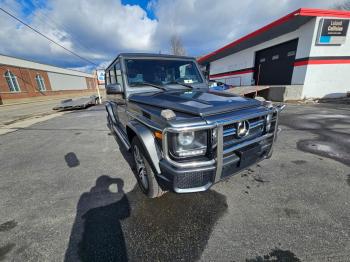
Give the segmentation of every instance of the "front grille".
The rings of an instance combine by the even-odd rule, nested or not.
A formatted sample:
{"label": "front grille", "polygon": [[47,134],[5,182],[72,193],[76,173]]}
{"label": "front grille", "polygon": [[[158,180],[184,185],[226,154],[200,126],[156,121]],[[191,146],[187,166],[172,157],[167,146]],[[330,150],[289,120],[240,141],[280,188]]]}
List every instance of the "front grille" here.
{"label": "front grille", "polygon": [[223,144],[224,150],[228,148],[244,141],[250,140],[260,136],[263,135],[264,131],[265,123],[265,116],[263,116],[254,118],[248,120],[250,128],[249,130],[249,134],[245,137],[239,138],[236,136],[236,125],[235,123],[229,124],[223,126]]}
{"label": "front grille", "polygon": [[180,174],[175,177],[175,187],[182,189],[192,188],[204,186],[213,181],[214,170],[210,170],[209,171],[193,172],[187,172],[183,174]]}

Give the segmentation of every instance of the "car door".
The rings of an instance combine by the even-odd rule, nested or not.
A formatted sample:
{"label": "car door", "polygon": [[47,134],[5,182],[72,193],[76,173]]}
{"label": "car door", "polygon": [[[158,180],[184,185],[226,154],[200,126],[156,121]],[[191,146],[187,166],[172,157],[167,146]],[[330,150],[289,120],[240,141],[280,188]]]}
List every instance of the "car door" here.
{"label": "car door", "polygon": [[112,94],[108,94],[108,101],[111,103],[112,107],[113,113],[117,121],[118,128],[126,134],[126,125],[127,121],[126,110],[126,103],[124,91],[124,84],[123,82],[121,69],[120,62],[118,59],[115,64],[111,67],[107,73],[108,76],[109,74],[110,81],[110,85],[112,86],[116,86],[119,91],[120,89],[120,92],[113,92]]}

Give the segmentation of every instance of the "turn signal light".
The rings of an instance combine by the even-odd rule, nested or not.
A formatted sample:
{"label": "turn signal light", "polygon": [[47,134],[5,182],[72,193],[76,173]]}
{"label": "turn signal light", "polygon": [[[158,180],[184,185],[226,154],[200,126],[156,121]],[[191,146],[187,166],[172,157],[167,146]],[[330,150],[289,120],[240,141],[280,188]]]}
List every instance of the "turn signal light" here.
{"label": "turn signal light", "polygon": [[162,133],[158,131],[155,131],[154,133],[155,137],[161,140],[162,140]]}

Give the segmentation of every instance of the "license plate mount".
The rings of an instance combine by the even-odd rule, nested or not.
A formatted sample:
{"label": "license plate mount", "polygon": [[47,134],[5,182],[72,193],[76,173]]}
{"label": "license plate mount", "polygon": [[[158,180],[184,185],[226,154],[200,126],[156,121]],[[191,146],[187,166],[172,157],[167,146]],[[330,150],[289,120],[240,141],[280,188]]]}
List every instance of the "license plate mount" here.
{"label": "license plate mount", "polygon": [[256,144],[242,149],[237,150],[237,154],[240,158],[239,166],[240,168],[244,168],[249,166],[255,163],[260,157],[261,150],[261,146],[260,144]]}

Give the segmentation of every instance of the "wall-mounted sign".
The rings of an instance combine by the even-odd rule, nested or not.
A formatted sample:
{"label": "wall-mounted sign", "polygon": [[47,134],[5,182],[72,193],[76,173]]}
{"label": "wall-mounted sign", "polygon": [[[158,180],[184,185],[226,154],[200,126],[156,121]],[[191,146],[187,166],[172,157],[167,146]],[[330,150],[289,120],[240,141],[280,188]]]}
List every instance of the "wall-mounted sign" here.
{"label": "wall-mounted sign", "polygon": [[103,70],[98,70],[96,71],[98,84],[104,84],[105,82],[105,71]]}
{"label": "wall-mounted sign", "polygon": [[347,33],[349,25],[349,20],[343,19],[322,19],[320,23],[318,37],[317,44],[324,45],[337,45],[344,44],[346,40]]}

